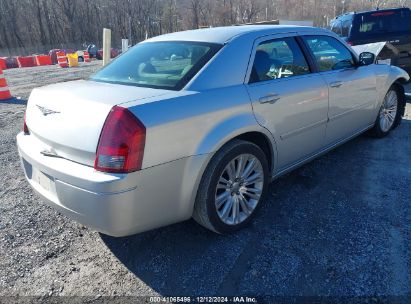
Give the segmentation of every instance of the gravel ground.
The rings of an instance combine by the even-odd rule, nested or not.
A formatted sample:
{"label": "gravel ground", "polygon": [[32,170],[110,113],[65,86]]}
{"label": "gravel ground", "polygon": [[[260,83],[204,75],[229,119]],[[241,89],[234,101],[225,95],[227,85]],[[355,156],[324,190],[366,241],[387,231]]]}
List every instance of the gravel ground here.
{"label": "gravel ground", "polygon": [[333,299],[344,297],[372,297],[370,304],[382,299],[407,303],[411,302],[411,206],[410,202],[411,166],[411,104],[407,104],[407,114],[401,126],[386,138],[379,140],[361,136],[271,184],[268,202],[263,206],[257,219],[250,227],[236,234],[224,236],[216,235],[190,221],[125,238],[114,238],[97,233],[64,217],[43,203],[30,189],[21,170],[16,148],[15,135],[20,131],[25,107],[23,103],[32,88],[44,84],[86,77],[101,66],[98,62],[67,70],[51,67],[6,70],[5,74],[13,95],[21,97],[21,101],[0,104],[0,296],[67,296],[78,295],[94,297],[120,295],[125,296],[158,295],[199,296],[225,295],[272,296],[285,297],[287,303],[309,296],[321,296]]}

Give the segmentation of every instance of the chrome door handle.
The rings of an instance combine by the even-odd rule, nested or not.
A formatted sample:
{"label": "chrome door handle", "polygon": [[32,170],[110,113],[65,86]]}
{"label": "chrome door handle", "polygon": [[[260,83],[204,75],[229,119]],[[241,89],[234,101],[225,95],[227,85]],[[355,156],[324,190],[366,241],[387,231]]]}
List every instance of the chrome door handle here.
{"label": "chrome door handle", "polygon": [[335,81],[335,82],[330,83],[330,87],[334,88],[338,88],[342,86],[343,82],[339,81]]}
{"label": "chrome door handle", "polygon": [[262,104],[273,104],[278,101],[281,97],[277,94],[272,94],[260,98],[259,101]]}

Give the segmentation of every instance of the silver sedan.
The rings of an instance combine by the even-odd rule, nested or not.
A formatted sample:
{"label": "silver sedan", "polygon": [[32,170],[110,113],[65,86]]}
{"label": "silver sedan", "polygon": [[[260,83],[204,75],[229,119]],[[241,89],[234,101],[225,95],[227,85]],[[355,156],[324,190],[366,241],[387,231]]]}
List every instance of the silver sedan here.
{"label": "silver sedan", "polygon": [[403,83],[409,80],[408,74],[397,67],[375,64],[374,54],[364,52],[359,56],[333,33],[319,28],[257,25],[225,27],[174,33],[147,40],[137,45],[86,80],[67,82],[34,89],[28,101],[23,131],[17,137],[18,149],[27,180],[35,191],[48,203],[70,217],[101,232],[115,236],[125,236],[192,218],[205,227],[219,233],[227,233],[238,229],[250,222],[265,198],[269,183],[278,177],[366,131],[375,137],[383,137],[400,124],[405,107]]}

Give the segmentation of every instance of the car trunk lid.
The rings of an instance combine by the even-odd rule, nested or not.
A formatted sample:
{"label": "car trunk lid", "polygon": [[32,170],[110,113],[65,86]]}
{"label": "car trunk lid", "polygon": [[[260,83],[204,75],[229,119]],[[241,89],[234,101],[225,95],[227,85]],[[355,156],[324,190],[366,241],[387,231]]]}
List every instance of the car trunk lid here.
{"label": "car trunk lid", "polygon": [[31,135],[37,138],[41,143],[43,155],[67,159],[93,167],[100,134],[106,119],[113,106],[136,100],[144,104],[144,99],[164,95],[171,91],[89,81],[81,80],[57,84],[34,89],[29,99],[26,112],[26,122]]}

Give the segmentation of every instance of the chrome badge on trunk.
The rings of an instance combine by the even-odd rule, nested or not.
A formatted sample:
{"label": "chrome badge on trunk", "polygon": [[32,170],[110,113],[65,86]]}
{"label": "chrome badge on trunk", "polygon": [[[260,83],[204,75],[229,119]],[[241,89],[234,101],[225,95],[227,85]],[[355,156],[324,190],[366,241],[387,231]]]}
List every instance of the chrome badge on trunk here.
{"label": "chrome badge on trunk", "polygon": [[39,105],[36,105],[40,111],[41,111],[44,116],[48,116],[47,115],[60,113],[59,111],[55,111],[50,109],[48,109]]}

